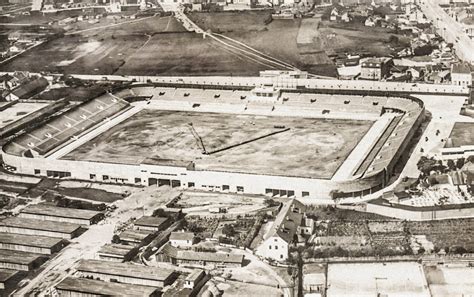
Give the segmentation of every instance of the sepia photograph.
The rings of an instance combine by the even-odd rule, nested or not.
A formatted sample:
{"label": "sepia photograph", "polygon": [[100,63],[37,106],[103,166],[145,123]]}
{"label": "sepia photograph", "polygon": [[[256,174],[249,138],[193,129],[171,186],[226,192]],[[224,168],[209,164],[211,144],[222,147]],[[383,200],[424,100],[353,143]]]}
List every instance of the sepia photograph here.
{"label": "sepia photograph", "polygon": [[0,297],[158,297],[473,297],[474,289],[474,0],[0,0]]}

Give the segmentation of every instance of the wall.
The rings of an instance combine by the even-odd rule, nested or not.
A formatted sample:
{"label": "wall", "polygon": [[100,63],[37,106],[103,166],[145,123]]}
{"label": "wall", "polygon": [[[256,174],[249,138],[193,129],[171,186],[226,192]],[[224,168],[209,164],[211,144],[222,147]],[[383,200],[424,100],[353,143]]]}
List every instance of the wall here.
{"label": "wall", "polygon": [[374,213],[385,216],[392,217],[405,220],[422,221],[433,220],[452,219],[459,218],[467,218],[474,217],[474,213],[473,208],[449,209],[443,210],[439,210],[427,211],[412,209],[414,210],[409,210],[392,207],[387,205],[383,205],[368,203],[366,207],[366,212]]}

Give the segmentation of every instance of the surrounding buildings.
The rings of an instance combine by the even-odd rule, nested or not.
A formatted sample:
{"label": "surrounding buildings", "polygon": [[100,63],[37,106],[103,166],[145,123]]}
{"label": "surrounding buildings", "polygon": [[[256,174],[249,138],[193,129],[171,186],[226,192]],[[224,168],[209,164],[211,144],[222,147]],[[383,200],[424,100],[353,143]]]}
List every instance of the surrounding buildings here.
{"label": "surrounding buildings", "polygon": [[299,236],[302,235],[310,236],[314,230],[314,223],[313,219],[307,218],[305,214],[305,205],[295,199],[284,202],[271,228],[271,229],[267,234],[263,242],[256,250],[256,254],[265,258],[283,262],[287,260],[288,258],[290,247],[301,241],[300,240]]}
{"label": "surrounding buildings", "polygon": [[69,208],[52,206],[44,204],[33,204],[35,205],[30,205],[22,209],[21,213],[19,215],[20,218],[24,218],[69,223],[81,225],[90,225],[94,224],[103,219],[103,213],[96,211],[87,210],[79,209],[73,209]]}
{"label": "surrounding buildings", "polygon": [[176,265],[186,265],[209,269],[221,267],[242,267],[244,259],[244,255],[240,255],[227,253],[203,252],[198,252],[178,249],[169,244],[165,244],[156,256],[158,262],[169,262]]}
{"label": "surrounding buildings", "polygon": [[2,290],[11,289],[16,283],[18,278],[18,274],[20,274],[21,273],[17,270],[7,269],[2,269],[4,268],[0,269],[0,293]]}
{"label": "surrounding buildings", "polygon": [[42,263],[46,261],[46,257],[40,254],[20,251],[12,250],[4,250],[0,249],[0,268],[4,269],[8,269],[24,271],[30,271],[35,269],[41,265]]}
{"label": "surrounding buildings", "polygon": [[67,277],[55,287],[60,297],[61,296],[77,297],[90,296],[118,296],[141,297],[156,297],[161,295],[159,288],[149,286],[125,284],[114,282],[107,282],[83,278],[77,278]]}
{"label": "surrounding buildings", "polygon": [[473,78],[472,77],[471,68],[469,64],[465,63],[459,63],[455,64],[451,64],[451,78],[452,84],[462,86],[471,86]]}
{"label": "surrounding buildings", "polygon": [[126,230],[118,234],[119,241],[124,244],[137,245],[144,245],[148,243],[152,240],[153,236],[153,232],[141,230]]}
{"label": "surrounding buildings", "polygon": [[77,275],[84,278],[98,279],[103,281],[112,282],[116,282],[128,284],[148,286],[162,288],[173,283],[176,277],[176,273],[172,270],[135,264],[129,263],[116,263],[108,261],[90,260],[82,260],[77,268]]}
{"label": "surrounding buildings", "polygon": [[60,238],[34,235],[15,234],[9,233],[0,233],[0,249],[5,249],[15,251],[22,251],[43,254],[52,254],[60,251],[63,247],[67,245],[67,241]]}
{"label": "surrounding buildings", "polygon": [[186,232],[182,231],[184,232],[172,232],[170,235],[169,241],[172,246],[177,247],[189,247],[193,245],[194,243],[195,238],[194,233],[190,232]]}
{"label": "surrounding buildings", "polygon": [[132,260],[136,256],[138,252],[138,248],[132,245],[112,244],[107,244],[103,246],[99,249],[98,254],[99,259],[104,260],[115,262],[126,262]]}
{"label": "surrounding buildings", "polygon": [[16,217],[10,217],[5,219],[0,222],[0,232],[16,233],[20,234],[45,236],[62,238],[67,239],[72,239],[78,236],[81,232],[81,226],[76,224],[60,222],[46,221],[31,219]]}
{"label": "surrounding buildings", "polygon": [[171,221],[166,217],[143,216],[135,221],[134,223],[134,227],[136,230],[143,231],[147,231],[154,232],[161,231],[165,229],[170,225]]}
{"label": "surrounding buildings", "polygon": [[380,80],[387,77],[390,71],[390,69],[393,65],[393,60],[390,58],[369,58],[361,61],[361,72],[360,77],[361,79],[376,80]]}

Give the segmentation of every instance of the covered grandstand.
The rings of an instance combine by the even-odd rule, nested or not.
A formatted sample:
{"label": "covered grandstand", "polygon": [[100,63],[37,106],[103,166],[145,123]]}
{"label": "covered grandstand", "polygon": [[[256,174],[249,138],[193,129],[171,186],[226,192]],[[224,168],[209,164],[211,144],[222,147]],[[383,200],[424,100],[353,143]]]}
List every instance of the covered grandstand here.
{"label": "covered grandstand", "polygon": [[110,94],[104,95],[83,103],[52,119],[43,125],[33,130],[26,132],[9,143],[4,149],[7,153],[18,156],[47,156],[53,149],[57,148],[78,136],[92,127],[97,125],[120,112],[128,107],[130,103]]}

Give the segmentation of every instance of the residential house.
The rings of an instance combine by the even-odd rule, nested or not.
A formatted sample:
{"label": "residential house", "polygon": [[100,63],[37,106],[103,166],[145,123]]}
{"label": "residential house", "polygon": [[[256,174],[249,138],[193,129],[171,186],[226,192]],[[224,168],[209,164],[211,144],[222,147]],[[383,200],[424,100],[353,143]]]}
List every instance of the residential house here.
{"label": "residential house", "polygon": [[194,233],[190,232],[171,232],[169,240],[171,245],[175,247],[191,247],[194,243],[195,237]]}
{"label": "residential house", "polygon": [[27,99],[41,92],[47,88],[49,84],[45,78],[41,77],[35,77],[20,85],[13,89],[12,89],[10,93],[6,95],[6,100],[11,101],[19,99]]}
{"label": "residential house", "polygon": [[457,63],[451,65],[451,80],[453,85],[464,86],[471,86],[472,84],[472,75],[470,65],[466,63]]}
{"label": "residential house", "polygon": [[361,61],[361,72],[360,79],[376,80],[380,80],[386,77],[390,74],[390,69],[393,65],[393,58],[384,57],[380,58],[369,58]]}
{"label": "residential house", "polygon": [[280,211],[274,221],[270,230],[261,245],[257,247],[256,254],[262,257],[278,261],[287,261],[290,247],[298,242],[298,235],[303,235],[310,236],[314,230],[314,221],[306,216],[304,212],[307,207],[299,201],[295,199],[283,203]]}

